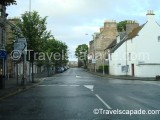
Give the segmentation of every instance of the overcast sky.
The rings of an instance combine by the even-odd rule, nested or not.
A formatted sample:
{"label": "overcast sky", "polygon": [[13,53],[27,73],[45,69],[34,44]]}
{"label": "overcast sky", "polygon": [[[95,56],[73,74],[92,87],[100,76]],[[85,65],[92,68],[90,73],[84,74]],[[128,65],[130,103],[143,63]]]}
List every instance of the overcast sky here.
{"label": "overcast sky", "polygon": [[[99,28],[102,27],[105,20],[115,20],[118,22],[124,20],[135,20],[141,24],[142,24],[147,21],[146,20],[146,14],[147,10],[153,10],[156,15],[157,22],[159,22],[160,24],[160,1],[158,0],[31,0],[31,10],[38,11],[41,16],[43,17],[48,16],[47,22],[48,24],[48,30],[51,30],[53,35],[55,36],[55,38],[66,43],[69,47],[70,53],[69,58],[70,56],[70,60],[75,60],[74,53],[76,47],[81,44],[89,44],[89,41],[92,40],[92,34],[95,32],[99,32]],[[7,11],[9,14],[8,18],[16,17],[20,17],[24,12],[29,10],[29,0],[16,0],[18,5],[14,5],[7,7]]]}

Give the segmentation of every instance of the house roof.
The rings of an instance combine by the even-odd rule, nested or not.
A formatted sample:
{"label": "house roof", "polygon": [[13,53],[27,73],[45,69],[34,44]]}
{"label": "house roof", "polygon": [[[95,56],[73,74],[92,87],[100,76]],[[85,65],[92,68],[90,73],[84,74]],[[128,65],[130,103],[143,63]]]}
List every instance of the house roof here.
{"label": "house roof", "polygon": [[[114,47],[114,45],[115,47],[117,43],[117,39],[114,39],[106,49],[109,49]],[[126,35],[126,32],[119,32],[117,36],[118,37],[119,35],[121,41]]]}
{"label": "house roof", "polygon": [[128,35],[124,36],[124,37],[116,46],[112,48],[110,52],[112,53],[124,43],[127,39],[126,40],[127,36]]}
{"label": "house roof", "polygon": [[135,37],[136,37],[140,30],[144,27],[146,23],[132,30],[132,32],[131,32],[127,35],[125,34],[121,40],[117,45],[114,45],[116,46],[112,48],[110,52],[112,53],[116,50],[126,41]]}
{"label": "house roof", "polygon": [[144,26],[146,23],[142,25],[132,30],[133,31],[129,33],[127,39],[128,40],[133,38],[136,37],[139,32]]}
{"label": "house roof", "polygon": [[111,43],[106,49],[112,48],[116,45],[117,41],[115,38]]}

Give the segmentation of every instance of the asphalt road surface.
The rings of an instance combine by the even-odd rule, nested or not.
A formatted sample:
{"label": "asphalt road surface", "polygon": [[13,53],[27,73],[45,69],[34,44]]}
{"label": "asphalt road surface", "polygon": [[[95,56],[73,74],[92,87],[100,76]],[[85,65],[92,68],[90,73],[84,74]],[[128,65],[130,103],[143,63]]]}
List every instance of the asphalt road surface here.
{"label": "asphalt road surface", "polygon": [[51,77],[46,78],[42,83],[35,87],[14,96],[8,98],[0,102],[0,120],[160,120],[160,102],[160,86],[159,82],[150,81],[150,82],[134,80],[120,80],[103,78],[89,73],[80,68],[71,68],[63,73],[55,75]]}

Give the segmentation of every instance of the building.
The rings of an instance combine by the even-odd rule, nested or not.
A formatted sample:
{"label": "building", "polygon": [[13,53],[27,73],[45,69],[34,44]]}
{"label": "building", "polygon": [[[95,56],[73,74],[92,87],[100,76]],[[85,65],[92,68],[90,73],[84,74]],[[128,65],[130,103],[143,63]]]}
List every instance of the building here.
{"label": "building", "polygon": [[[5,36],[6,38],[5,28],[6,14],[6,6],[5,6],[1,4],[0,5],[0,50],[6,51],[5,50]],[[1,57],[0,62],[0,75],[1,75],[5,76],[6,72],[5,67],[5,59],[2,59]]]}
{"label": "building", "polygon": [[[105,50],[114,40],[115,38],[116,40],[117,32],[117,25],[116,21],[112,20],[108,20],[104,22],[104,26],[100,28],[100,32],[95,34],[92,41],[90,41],[89,54],[91,56],[92,56],[89,60],[88,69],[92,70],[94,69],[98,70],[100,65],[101,67],[104,63],[104,60],[108,58],[108,55]],[[90,60],[95,57],[96,63],[92,63],[94,62]],[[106,62],[105,64],[107,64]]]}
{"label": "building", "polygon": [[131,25],[133,26],[129,28],[131,32],[126,32],[125,36],[119,35],[117,38],[116,43],[114,40],[114,44],[112,43],[108,49],[110,51],[109,58],[109,71],[111,75],[126,75],[138,77],[155,77],[156,75],[160,75],[160,55],[157,54],[160,50],[160,27],[158,23],[156,22],[153,11],[148,11],[147,15],[147,19],[146,23],[140,26],[136,25]]}
{"label": "building", "polygon": [[70,66],[68,67],[78,67],[78,62],[76,61],[69,61],[68,65]]}
{"label": "building", "polygon": [[[13,29],[11,25],[10,24],[6,24],[6,43],[5,41],[6,50],[8,53],[7,62],[6,69],[6,73],[9,79],[9,77],[14,77],[16,73],[15,72],[15,68],[14,70],[15,64],[13,60],[12,61],[10,54],[14,48],[13,49],[14,44],[13,46],[15,39],[16,41],[15,35],[13,33]],[[8,22],[16,26],[15,24],[20,20],[18,18],[14,18],[12,19],[7,19]]]}

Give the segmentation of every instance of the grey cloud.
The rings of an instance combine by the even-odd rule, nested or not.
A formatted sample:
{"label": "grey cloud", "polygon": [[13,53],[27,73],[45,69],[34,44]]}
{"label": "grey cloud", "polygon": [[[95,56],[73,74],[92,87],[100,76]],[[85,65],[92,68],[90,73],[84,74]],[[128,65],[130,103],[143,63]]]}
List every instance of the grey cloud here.
{"label": "grey cloud", "polygon": [[[148,9],[151,9],[156,10],[156,13],[159,14],[160,9],[159,7],[160,1],[142,0],[32,0],[32,10],[36,10],[37,11],[43,16],[48,16],[48,29],[53,31],[52,33],[60,40],[66,42],[68,46],[72,46],[72,47],[68,48],[73,52],[75,47],[73,47],[73,46],[77,46],[80,44],[86,43],[87,44],[92,39],[91,34],[93,34],[93,32],[97,32],[99,30],[95,31],[94,27],[99,27],[103,26],[103,21],[107,19],[114,19],[118,21],[124,20],[127,19],[132,19],[136,20],[141,23],[143,23],[146,21],[145,14]],[[17,0],[18,4],[17,6],[12,6],[8,7],[8,11],[10,16],[18,16],[23,13],[23,12],[28,10],[28,0]],[[74,29],[79,26],[82,26],[78,29],[76,30]],[[87,33],[90,35],[86,36],[85,37],[85,33]],[[84,27],[87,26],[89,27]],[[90,28],[92,29],[87,29]]]}

